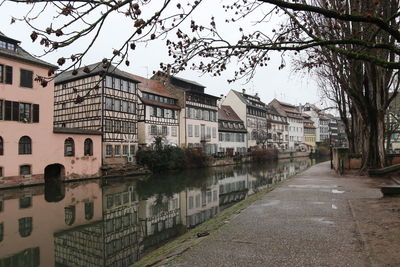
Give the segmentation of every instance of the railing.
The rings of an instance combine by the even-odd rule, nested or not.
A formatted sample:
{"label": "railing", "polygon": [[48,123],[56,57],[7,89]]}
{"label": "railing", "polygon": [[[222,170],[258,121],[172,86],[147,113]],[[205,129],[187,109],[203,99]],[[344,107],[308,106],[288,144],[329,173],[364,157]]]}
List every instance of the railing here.
{"label": "railing", "polygon": [[210,142],[211,140],[211,135],[202,135],[201,138],[201,140],[199,141],[204,142]]}

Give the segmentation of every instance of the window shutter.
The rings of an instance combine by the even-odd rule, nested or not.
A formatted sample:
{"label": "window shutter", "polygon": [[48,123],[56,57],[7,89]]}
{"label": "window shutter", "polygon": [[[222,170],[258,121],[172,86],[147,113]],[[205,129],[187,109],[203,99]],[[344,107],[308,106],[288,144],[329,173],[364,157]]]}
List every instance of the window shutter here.
{"label": "window shutter", "polygon": [[6,77],[5,82],[7,84],[12,84],[13,68],[10,66],[6,66],[6,75],[5,79]]}
{"label": "window shutter", "polygon": [[33,104],[33,123],[38,123],[39,121],[39,105],[37,104]]}
{"label": "window shutter", "polygon": [[19,121],[19,102],[11,102],[13,103],[12,106],[12,120],[15,121]]}
{"label": "window shutter", "polygon": [[20,86],[22,87],[33,88],[33,72],[28,70],[21,69],[20,72]]}
{"label": "window shutter", "polygon": [[8,120],[10,121],[12,117],[12,102],[10,101],[5,101],[5,111],[4,120]]}

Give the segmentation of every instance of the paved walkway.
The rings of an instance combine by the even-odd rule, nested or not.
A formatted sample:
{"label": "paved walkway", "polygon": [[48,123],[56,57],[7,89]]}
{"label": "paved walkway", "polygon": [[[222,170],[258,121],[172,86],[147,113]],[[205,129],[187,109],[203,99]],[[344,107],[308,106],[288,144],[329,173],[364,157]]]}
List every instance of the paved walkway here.
{"label": "paved walkway", "polygon": [[[349,176],[340,177],[330,170],[328,162],[314,166],[295,178],[289,180],[244,210],[227,224],[209,236],[201,243],[186,251],[166,264],[166,266],[385,266],[399,266],[400,262],[396,263],[386,257],[389,262],[381,261],[371,247],[370,236],[371,229],[365,226],[371,221],[368,214],[369,207],[383,200],[378,185],[386,181],[381,179],[373,179],[365,177]],[[391,199],[392,203],[397,203],[399,199]],[[400,221],[399,217],[395,217],[395,224]],[[367,206],[359,205],[368,202]],[[394,205],[389,205],[390,210]],[[361,220],[357,218],[359,213]],[[387,247],[386,242],[382,246]],[[400,236],[395,237],[400,240]]]}

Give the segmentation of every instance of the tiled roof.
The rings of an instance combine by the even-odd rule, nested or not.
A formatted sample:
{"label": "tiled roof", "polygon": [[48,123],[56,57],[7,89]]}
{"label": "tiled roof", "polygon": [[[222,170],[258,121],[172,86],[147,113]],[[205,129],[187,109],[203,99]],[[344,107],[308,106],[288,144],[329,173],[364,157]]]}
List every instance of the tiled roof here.
{"label": "tiled roof", "polygon": [[[72,80],[76,80],[79,79],[96,75],[100,75],[106,72],[111,75],[114,76],[121,77],[136,83],[140,82],[130,76],[125,72],[120,70],[116,67],[111,64],[108,68],[103,68],[103,64],[102,62],[98,62],[93,64],[82,67],[78,69],[77,70],[77,75],[72,75],[72,70],[64,72],[58,75],[55,80],[55,84],[60,83]],[[90,72],[88,73],[87,73],[83,71],[85,67],[89,68]]]}
{"label": "tiled roof", "polygon": [[[246,94],[244,94],[235,90],[232,90],[238,97],[243,103],[249,106],[263,110],[267,110],[266,109],[265,107],[259,107],[251,104],[250,100],[249,100],[245,97],[248,96],[252,98],[256,98],[256,97]],[[262,102],[258,100],[259,104],[265,106],[265,103]]]}
{"label": "tiled roof", "polygon": [[218,111],[218,120],[232,121],[239,122],[243,122],[236,113],[231,107],[232,106],[222,105],[221,104],[221,108]]}
{"label": "tiled roof", "polygon": [[143,91],[144,92],[150,93],[167,97],[177,99],[177,98],[170,93],[163,85],[160,81],[156,80],[149,79],[136,75],[126,72],[125,73],[134,79],[140,82],[138,85],[139,90]]}
{"label": "tiled roof", "polygon": [[45,67],[49,67],[55,69],[59,68],[58,67],[45,61],[44,61],[33,56],[22,48],[19,44],[20,42],[7,36],[1,32],[0,33],[0,40],[3,40],[7,42],[11,42],[16,44],[17,45],[17,49],[16,50],[12,50],[1,48],[0,49],[0,56],[8,57],[30,63],[41,65]]}

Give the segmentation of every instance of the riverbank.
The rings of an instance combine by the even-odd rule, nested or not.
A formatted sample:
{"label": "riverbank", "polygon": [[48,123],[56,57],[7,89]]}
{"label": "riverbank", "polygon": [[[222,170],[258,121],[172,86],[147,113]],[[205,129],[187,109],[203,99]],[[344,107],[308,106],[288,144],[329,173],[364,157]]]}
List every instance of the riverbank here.
{"label": "riverbank", "polygon": [[[396,266],[400,265],[397,253],[400,249],[400,204],[397,198],[383,198],[380,189],[380,184],[390,184],[391,180],[362,177],[350,174],[343,176],[336,175],[329,167],[329,161],[312,167],[293,179],[287,180],[267,195],[275,186],[258,193],[224,211],[218,216],[153,252],[138,262],[135,266],[212,266],[266,266],[381,266],[385,265]],[[210,233],[204,237],[197,237],[198,233]]]}

